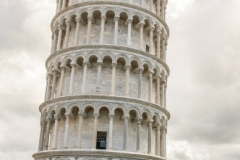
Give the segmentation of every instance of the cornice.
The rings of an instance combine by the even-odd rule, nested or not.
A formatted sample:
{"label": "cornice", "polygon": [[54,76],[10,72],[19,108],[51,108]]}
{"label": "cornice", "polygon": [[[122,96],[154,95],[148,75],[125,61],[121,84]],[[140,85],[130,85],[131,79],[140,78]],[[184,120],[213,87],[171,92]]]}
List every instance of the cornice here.
{"label": "cornice", "polygon": [[145,56],[154,60],[161,64],[163,66],[164,66],[169,76],[170,74],[170,70],[167,64],[163,61],[155,56],[143,51],[136,49],[122,46],[110,45],[81,45],[83,46],[72,47],[68,47],[70,48],[63,49],[52,54],[48,57],[46,61],[45,66],[47,69],[47,65],[50,60],[51,59],[59,55],[63,54],[67,52],[71,52],[82,49],[98,49],[96,50],[102,49],[111,50],[111,49],[123,51],[131,52],[139,54],[143,56]]}
{"label": "cornice", "polygon": [[170,33],[169,28],[167,24],[162,18],[150,11],[141,7],[134,5],[126,3],[119,2],[99,1],[97,2],[83,2],[76,4],[73,5],[66,8],[55,15],[51,23],[51,28],[52,28],[54,21],[62,14],[73,9],[74,9],[85,6],[98,5],[108,5],[127,7],[135,9],[146,13],[152,16],[161,22],[164,26],[166,28],[168,37],[170,36]]}
{"label": "cornice", "polygon": [[157,156],[146,154],[133,152],[125,151],[118,151],[100,150],[93,150],[75,149],[67,149],[65,150],[58,150],[44,151],[36,153],[33,156],[34,159],[39,159],[49,157],[69,156],[78,157],[102,157],[100,158],[109,157],[114,157],[126,159],[124,158],[130,158],[138,160],[165,160],[165,158]]}
{"label": "cornice", "polygon": [[47,101],[43,103],[39,106],[39,111],[41,112],[43,108],[47,106],[52,104],[59,103],[63,102],[68,101],[68,102],[76,100],[83,101],[100,101],[104,100],[117,102],[126,103],[135,103],[140,104],[144,106],[147,106],[160,111],[165,114],[168,118],[169,120],[170,118],[170,113],[164,108],[160,107],[156,104],[149,102],[137,99],[130,98],[124,97],[111,96],[103,95],[76,95],[72,96],[66,96],[52,99]]}

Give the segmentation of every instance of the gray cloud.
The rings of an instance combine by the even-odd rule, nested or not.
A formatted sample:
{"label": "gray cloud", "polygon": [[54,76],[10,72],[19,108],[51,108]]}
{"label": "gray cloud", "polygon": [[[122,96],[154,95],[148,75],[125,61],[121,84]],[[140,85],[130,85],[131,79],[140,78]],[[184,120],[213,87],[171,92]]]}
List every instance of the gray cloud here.
{"label": "gray cloud", "polygon": [[[170,0],[168,8],[168,22],[171,33],[167,54],[168,54],[167,60],[171,70],[168,87],[168,108],[171,113],[172,117],[169,122],[168,135],[168,152],[169,160],[210,160],[214,159],[223,160],[239,160],[240,156],[239,152],[240,148],[240,125],[239,120],[240,114],[239,110],[240,100],[238,97],[240,94],[240,62],[240,58],[239,54],[240,48],[240,29],[239,12],[240,2],[232,0],[226,2],[205,0],[197,1],[195,0],[186,7],[185,10],[177,11],[176,2]],[[0,91],[1,101],[0,114],[0,157],[5,160],[20,159],[32,159],[31,155],[37,150],[39,133],[39,116],[38,107],[43,100],[45,85],[45,72],[44,63],[49,54],[51,41],[50,22],[55,11],[55,2],[47,0],[14,0],[10,1],[2,0],[0,3],[0,18],[2,21],[0,29],[5,32],[0,32]]]}

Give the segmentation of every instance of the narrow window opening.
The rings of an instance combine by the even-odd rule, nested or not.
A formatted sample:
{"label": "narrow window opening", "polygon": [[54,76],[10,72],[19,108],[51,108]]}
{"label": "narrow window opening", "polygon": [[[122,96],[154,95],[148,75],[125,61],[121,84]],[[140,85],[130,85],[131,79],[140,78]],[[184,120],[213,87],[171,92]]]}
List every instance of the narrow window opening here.
{"label": "narrow window opening", "polygon": [[146,52],[149,52],[149,47],[150,46],[146,45]]}
{"label": "narrow window opening", "polygon": [[105,150],[106,148],[106,144],[107,132],[97,132],[97,136],[96,149],[100,149]]}

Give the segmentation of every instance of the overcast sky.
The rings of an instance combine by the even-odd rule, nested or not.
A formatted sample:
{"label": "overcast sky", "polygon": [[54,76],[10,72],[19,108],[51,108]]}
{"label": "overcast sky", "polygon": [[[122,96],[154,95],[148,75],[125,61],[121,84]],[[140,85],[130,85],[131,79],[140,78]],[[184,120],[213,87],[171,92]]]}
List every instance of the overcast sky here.
{"label": "overcast sky", "polygon": [[[167,107],[171,114],[171,118],[168,125],[168,160],[240,160],[240,154],[240,34],[240,0],[169,0],[167,12],[167,21],[169,25],[171,34],[168,44],[167,61],[171,70],[171,74],[168,83]],[[45,77],[46,71],[44,67],[45,60],[49,56],[51,40],[50,23],[55,11],[55,0],[0,0],[0,81],[0,159],[9,160],[32,160],[32,154],[36,152],[38,146],[40,117],[38,107],[43,101],[45,89]]]}

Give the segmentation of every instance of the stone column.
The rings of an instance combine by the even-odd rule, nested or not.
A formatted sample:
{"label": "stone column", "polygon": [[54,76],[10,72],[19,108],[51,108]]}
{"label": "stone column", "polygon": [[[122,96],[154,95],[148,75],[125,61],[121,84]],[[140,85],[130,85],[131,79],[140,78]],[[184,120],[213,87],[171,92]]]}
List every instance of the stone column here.
{"label": "stone column", "polygon": [[148,154],[152,154],[152,121],[150,121],[148,125]]}
{"label": "stone column", "polygon": [[127,24],[128,22],[128,34],[127,45],[130,46],[131,46],[131,38],[132,24],[132,19],[128,19],[127,22],[128,20]]}
{"label": "stone column", "polygon": [[51,84],[51,80],[52,74],[50,73],[48,73],[47,78],[47,88],[46,92],[45,101],[49,100],[51,95],[50,93],[51,87],[50,82]]}
{"label": "stone column", "polygon": [[111,89],[111,95],[114,96],[115,94],[115,82],[116,68],[117,64],[116,63],[112,63],[112,76]]}
{"label": "stone column", "polygon": [[150,11],[153,12],[153,0],[150,0]]}
{"label": "stone column", "polygon": [[157,80],[156,82],[158,84],[156,85],[157,89],[157,103],[160,107],[160,77],[157,77],[156,81]]}
{"label": "stone column", "polygon": [[148,101],[151,102],[152,102],[152,76],[153,74],[150,70],[149,75],[149,90],[148,94],[149,92],[148,97]]}
{"label": "stone column", "polygon": [[82,145],[82,132],[83,126],[82,128],[83,120],[83,115],[81,114],[79,114],[79,120],[78,133],[78,148],[82,148],[81,143]]}
{"label": "stone column", "polygon": [[41,123],[41,128],[40,133],[39,144],[38,151],[42,151],[43,149],[44,136],[45,128],[45,124],[46,122],[42,120]]}
{"label": "stone column", "polygon": [[57,46],[57,50],[58,52],[61,48],[62,38],[62,26],[61,25],[57,28],[59,29],[58,38]]}
{"label": "stone column", "polygon": [[87,75],[87,71],[88,63],[86,62],[83,63],[84,67],[83,77],[82,88],[82,94],[85,94],[86,80]]}
{"label": "stone column", "polygon": [[58,126],[58,122],[59,120],[57,115],[54,116],[55,120],[54,129],[53,144],[53,150],[56,150],[57,148],[57,140]]}
{"label": "stone column", "polygon": [[51,123],[50,118],[47,118],[47,128],[46,133],[45,146],[45,150],[48,150],[49,145],[48,147],[49,143],[49,139],[50,127],[51,124],[49,123]]}
{"label": "stone column", "polygon": [[157,33],[157,57],[160,58],[161,50],[161,45],[160,47],[161,43],[161,37],[160,39],[161,35],[161,33],[159,30]]}
{"label": "stone column", "polygon": [[145,0],[140,0],[141,6],[142,8],[143,6],[143,1]]}
{"label": "stone column", "polygon": [[143,38],[143,31],[144,23],[140,23],[140,49],[144,51]]}
{"label": "stone column", "polygon": [[119,23],[118,25],[119,21],[119,17],[115,17],[115,24],[114,37],[114,44],[117,45],[118,43],[118,29]]}
{"label": "stone column", "polygon": [[77,25],[76,30],[75,37],[75,41],[74,42],[75,46],[78,46],[78,41],[80,29],[80,24],[81,18],[79,17],[77,17],[76,20]]}
{"label": "stone column", "polygon": [[57,12],[56,13],[60,12],[61,8],[61,6],[62,0],[58,0],[57,3],[58,1],[57,6]]}
{"label": "stone column", "polygon": [[90,44],[91,31],[92,21],[92,17],[88,17],[88,24],[87,35],[86,44]]}
{"label": "stone column", "polygon": [[152,26],[150,29],[150,52],[149,53],[153,55],[153,46],[154,48],[153,41],[153,32],[154,28]]}
{"label": "stone column", "polygon": [[159,156],[160,156],[160,137],[161,131],[160,133],[161,128],[159,127],[161,127],[159,123],[157,126],[157,130],[156,143],[156,155]]}
{"label": "stone column", "polygon": [[56,83],[57,75],[56,76],[57,72],[55,69],[53,72],[53,78],[52,85],[51,98],[52,100],[54,98],[55,94]]}
{"label": "stone column", "polygon": [[161,102],[160,100],[161,106],[162,107],[164,108],[164,103],[165,105],[164,98],[165,100],[164,95],[164,90],[165,86],[164,88],[164,83],[165,82],[161,83],[161,97],[160,95],[161,99]]}
{"label": "stone column", "polygon": [[166,49],[167,51],[166,47],[167,45],[166,38],[163,38],[162,43],[162,48],[163,46],[162,53],[163,51],[162,55],[162,59],[165,63],[166,61]]}
{"label": "stone column", "polygon": [[72,0],[69,0],[69,2],[68,6],[71,6],[72,4]]}
{"label": "stone column", "polygon": [[68,137],[69,131],[69,123],[70,115],[69,114],[65,114],[66,119],[65,126],[64,140],[64,149],[68,149],[68,139],[69,135]]}
{"label": "stone column", "polygon": [[63,48],[67,48],[68,46],[69,37],[70,27],[71,22],[69,21],[67,21],[66,24],[67,28],[66,26],[66,37],[65,41],[64,46]]}
{"label": "stone column", "polygon": [[113,134],[113,123],[114,115],[109,115],[109,137],[108,150],[112,150],[112,146]]}
{"label": "stone column", "polygon": [[58,97],[62,96],[62,92],[63,86],[64,77],[66,69],[63,65],[61,68],[61,74],[60,83],[58,91]]}
{"label": "stone column", "polygon": [[166,96],[167,98],[166,94],[167,86],[165,83],[164,88],[164,107],[166,110]]}
{"label": "stone column", "polygon": [[165,11],[166,5],[165,0],[161,0],[161,17],[164,21],[165,19]]}
{"label": "stone column", "polygon": [[157,0],[157,15],[160,16],[160,1],[162,0]]}
{"label": "stone column", "polygon": [[92,149],[96,149],[97,134],[97,130],[98,122],[99,114],[95,114],[94,117],[94,121],[93,134],[92,148]]}
{"label": "stone column", "polygon": [[51,53],[53,54],[56,50],[57,36],[56,31],[53,32],[53,37],[52,46]]}
{"label": "stone column", "polygon": [[76,64],[72,63],[71,64],[72,67],[71,71],[71,75],[70,84],[69,91],[69,95],[73,95],[74,81],[75,72],[76,68]]}
{"label": "stone column", "polygon": [[127,149],[128,135],[128,123],[129,117],[125,116],[124,119],[124,129],[123,144],[123,150],[126,151]]}
{"label": "stone column", "polygon": [[62,6],[62,10],[65,9],[66,4],[66,0],[63,0]]}
{"label": "stone column", "polygon": [[162,157],[166,157],[166,129],[164,126],[162,129],[162,133],[161,146],[161,155]]}
{"label": "stone column", "polygon": [[106,18],[107,17],[103,16],[101,18],[101,25],[100,38],[100,44],[103,44],[104,40],[104,34],[105,22]]}
{"label": "stone column", "polygon": [[101,91],[101,78],[102,66],[102,62],[98,62],[97,65],[98,63],[98,68],[97,77],[97,81],[96,86],[97,84],[96,89],[96,93],[100,93]]}
{"label": "stone column", "polygon": [[138,88],[138,99],[142,99],[142,74],[144,69],[143,68],[139,68],[139,75]]}
{"label": "stone column", "polygon": [[130,66],[128,65],[126,65],[126,78],[125,91],[125,96],[128,97],[129,95],[129,82],[130,70]]}
{"label": "stone column", "polygon": [[141,150],[141,120],[139,119],[137,123],[137,152],[140,152]]}

